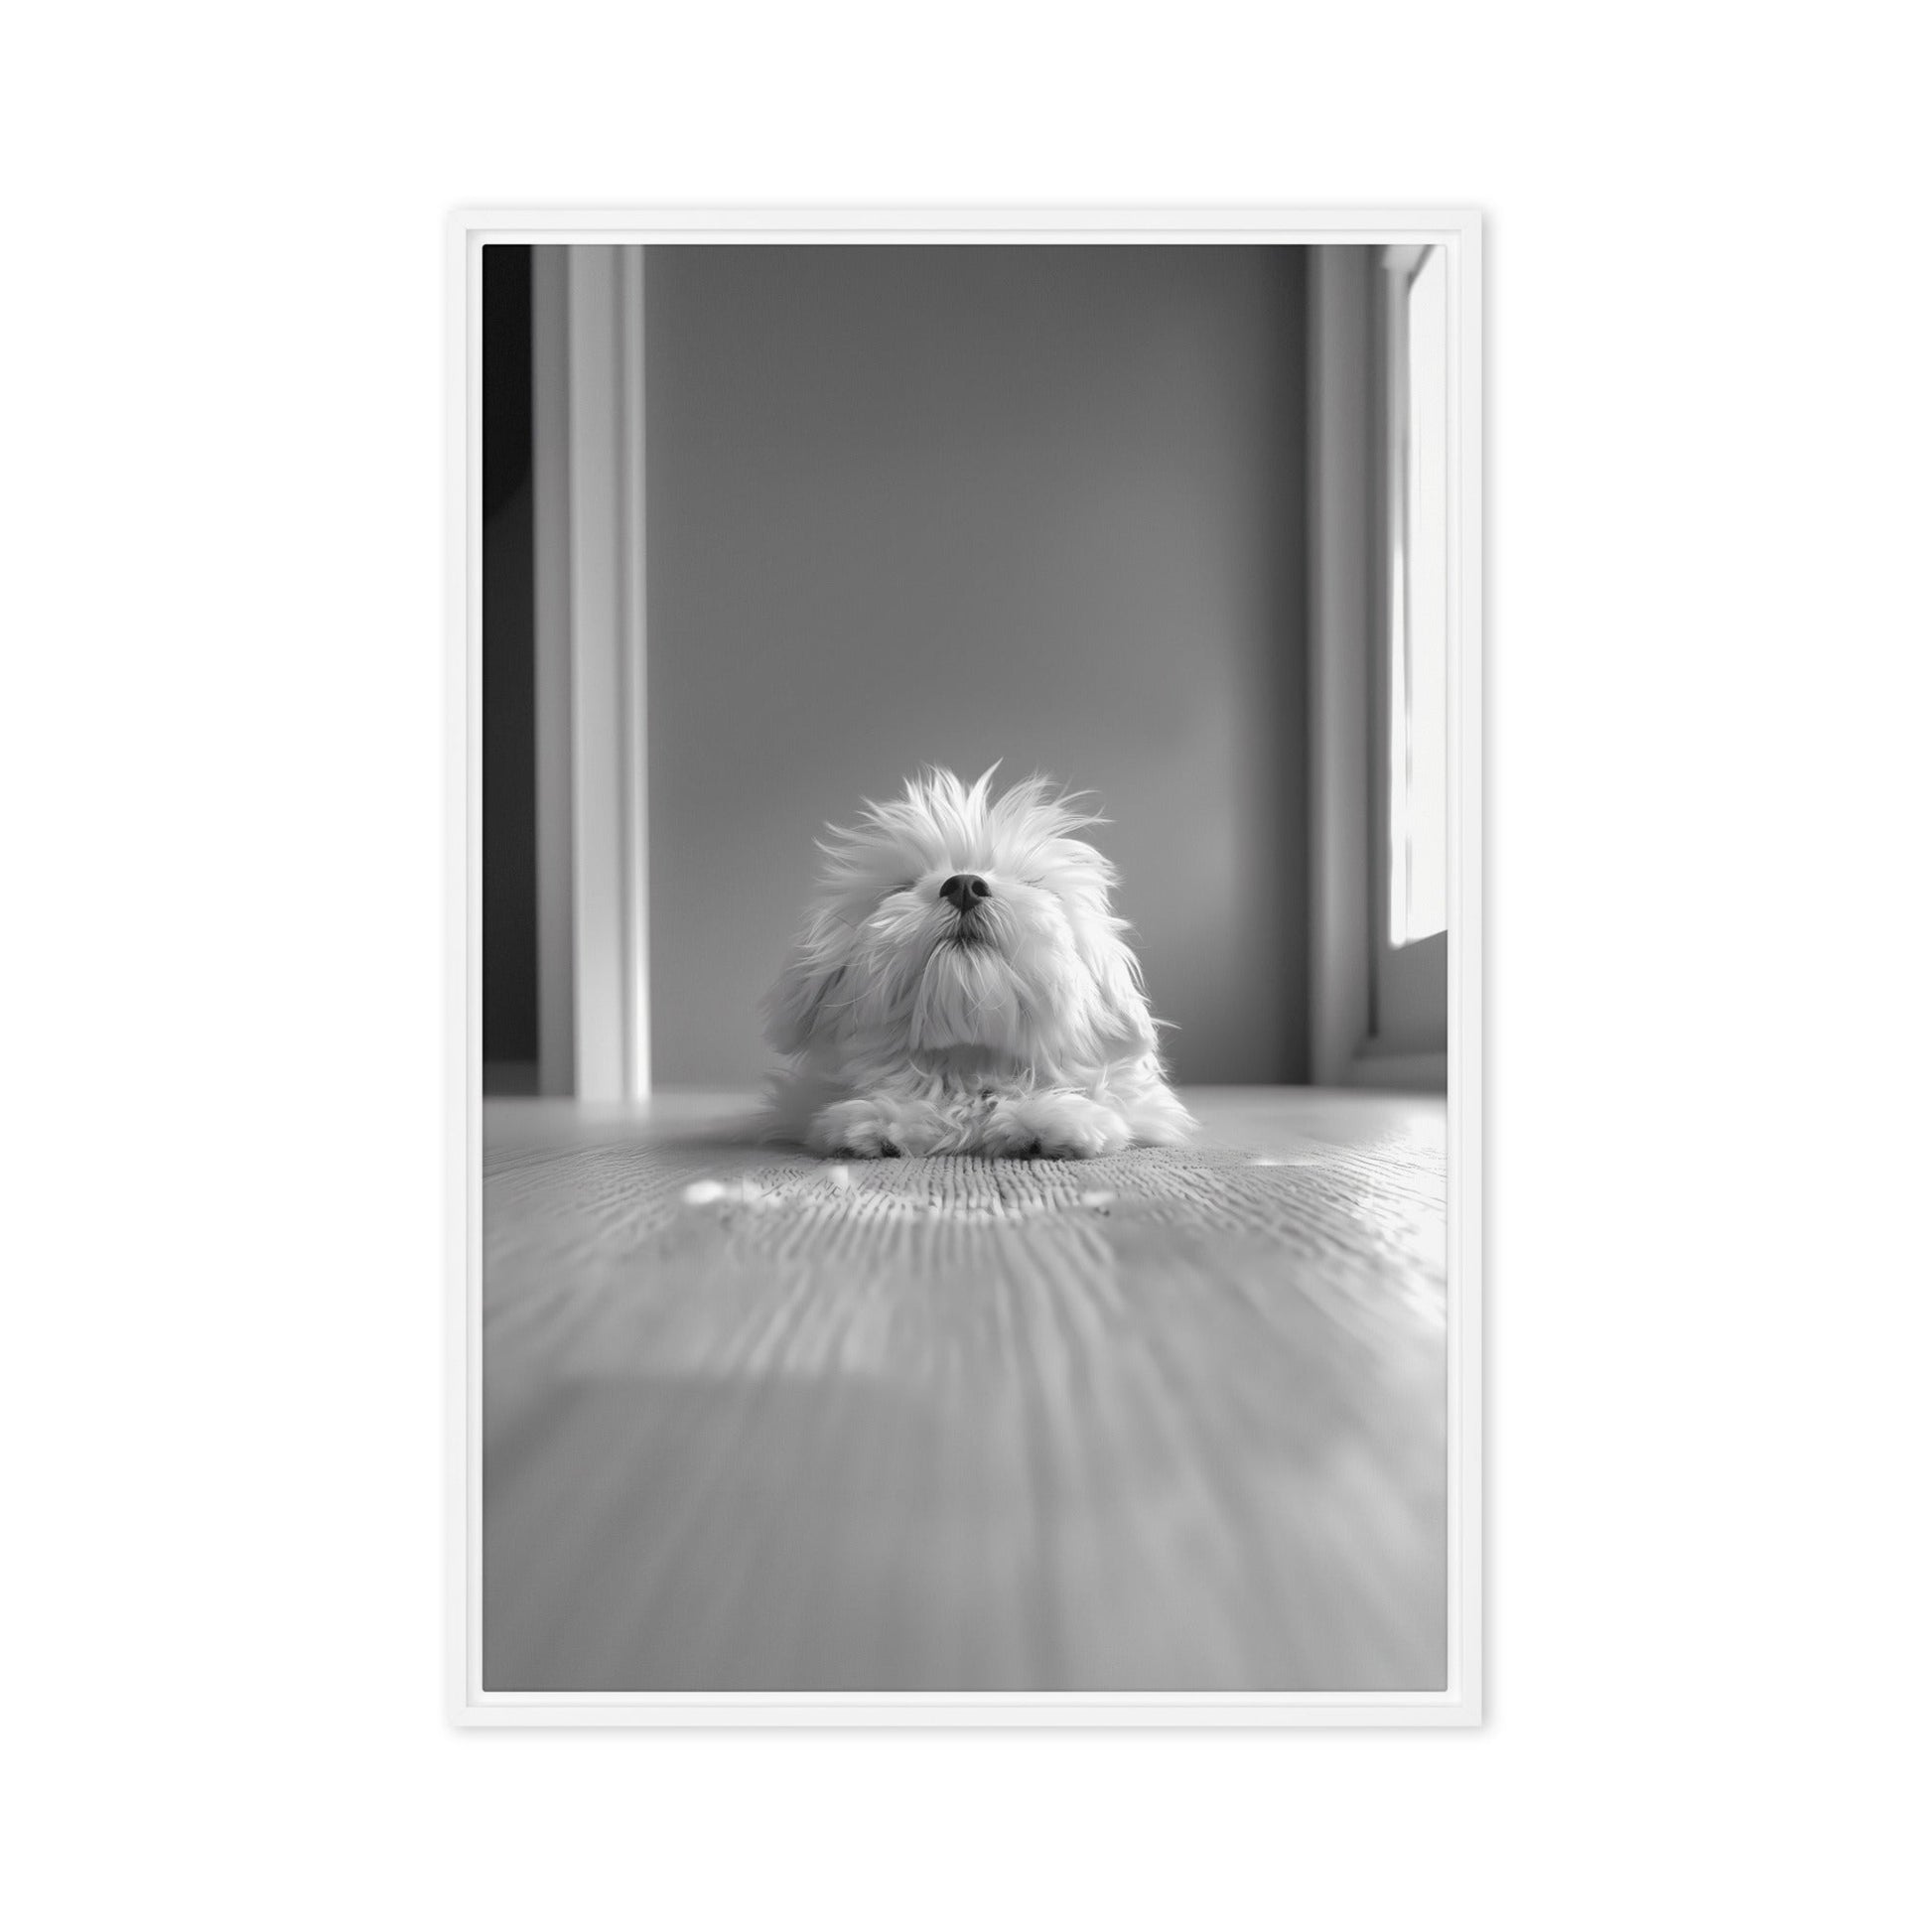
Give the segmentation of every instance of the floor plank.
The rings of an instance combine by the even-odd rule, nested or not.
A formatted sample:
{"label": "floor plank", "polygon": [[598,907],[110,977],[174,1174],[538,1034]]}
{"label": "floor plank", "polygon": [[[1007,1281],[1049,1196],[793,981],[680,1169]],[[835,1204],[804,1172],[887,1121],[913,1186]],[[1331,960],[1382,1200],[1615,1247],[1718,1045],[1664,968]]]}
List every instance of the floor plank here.
{"label": "floor plank", "polygon": [[1402,1690],[1442,1687],[1446,1671],[1444,1108],[1440,1100],[1300,1090],[1213,1089],[1187,1095],[1207,1129],[1198,1145],[1074,1164],[938,1159],[836,1165],[747,1143],[743,1097],[663,1096],[644,1111],[514,1098],[484,1106],[483,1682],[491,1691]]}

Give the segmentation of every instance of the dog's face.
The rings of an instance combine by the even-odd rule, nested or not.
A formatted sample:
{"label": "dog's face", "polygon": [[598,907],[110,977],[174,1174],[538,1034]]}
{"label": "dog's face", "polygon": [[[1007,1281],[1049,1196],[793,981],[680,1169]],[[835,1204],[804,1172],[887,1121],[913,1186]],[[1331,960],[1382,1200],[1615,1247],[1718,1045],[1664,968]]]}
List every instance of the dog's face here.
{"label": "dog's face", "polygon": [[1044,1075],[1152,1052],[1156,1041],[1134,960],[1109,909],[1114,869],[1075,832],[1098,822],[1038,776],[991,797],[989,770],[969,789],[949,772],[935,771],[909,781],[901,798],[868,806],[857,826],[831,831],[818,898],[767,1005],[769,1042],[785,1053],[813,1051],[835,1058],[930,1060],[979,1056],[1026,1065]]}

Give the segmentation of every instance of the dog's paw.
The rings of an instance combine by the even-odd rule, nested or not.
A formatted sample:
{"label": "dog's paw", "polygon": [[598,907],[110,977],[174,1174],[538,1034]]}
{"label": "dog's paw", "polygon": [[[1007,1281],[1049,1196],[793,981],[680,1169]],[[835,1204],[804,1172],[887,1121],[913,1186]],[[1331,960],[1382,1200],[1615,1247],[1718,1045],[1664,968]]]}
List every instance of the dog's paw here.
{"label": "dog's paw", "polygon": [[1087,1159],[1122,1151],[1131,1143],[1126,1123],[1116,1111],[1075,1093],[1030,1095],[997,1106],[983,1130],[983,1151],[998,1158]]}
{"label": "dog's paw", "polygon": [[809,1149],[822,1157],[872,1159],[896,1157],[901,1150],[893,1133],[893,1123],[887,1111],[875,1102],[863,1099],[840,1102],[821,1111],[811,1122],[806,1138]]}
{"label": "dog's paw", "polygon": [[927,1152],[932,1139],[931,1123],[917,1110],[879,1096],[866,1096],[829,1105],[813,1118],[805,1142],[812,1152],[826,1158],[877,1159]]}

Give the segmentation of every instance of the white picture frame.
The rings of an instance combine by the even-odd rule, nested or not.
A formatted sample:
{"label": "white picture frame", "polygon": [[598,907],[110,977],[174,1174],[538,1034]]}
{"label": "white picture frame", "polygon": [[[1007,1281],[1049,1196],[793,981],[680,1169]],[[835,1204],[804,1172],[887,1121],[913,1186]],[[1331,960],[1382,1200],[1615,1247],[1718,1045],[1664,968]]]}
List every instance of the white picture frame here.
{"label": "white picture frame", "polygon": [[[447,1244],[448,1715],[459,1725],[1465,1725],[1480,1724],[1485,1660],[1483,1643],[1483,224],[1469,209],[462,209],[447,224]],[[1089,1694],[566,1694],[485,1692],[481,1683],[481,251],[491,242],[609,247],[659,242],[1441,246],[1449,280],[1448,1686],[1440,1692],[1103,1696]],[[642,544],[607,533],[606,554],[574,561],[616,584],[603,629],[610,655],[612,740],[593,760],[594,780],[642,810]],[[596,1028],[616,1065],[606,1092],[648,1092],[647,1035],[626,998],[647,1002],[640,964],[614,993],[608,956],[579,941],[574,965],[579,1002],[598,1008]],[[627,891],[630,917],[608,940],[640,962],[645,886],[640,842],[576,861],[606,866]],[[1317,581],[1312,646],[1320,663],[1322,621],[1361,621],[1372,597],[1347,583],[1323,593]],[[642,437],[641,398],[621,389],[616,425],[620,433],[595,459],[623,466],[627,436]],[[1354,702],[1340,695],[1337,755],[1367,756],[1350,749]],[[1314,994],[1316,1067],[1322,1066],[1322,966],[1316,963]],[[1317,838],[1367,839],[1367,825],[1317,826]],[[1323,540],[1318,507],[1311,559],[1318,581]],[[625,299],[623,273],[606,277],[615,301]],[[1311,415],[1320,500],[1319,412]],[[1329,1013],[1335,1040],[1350,1017]]]}

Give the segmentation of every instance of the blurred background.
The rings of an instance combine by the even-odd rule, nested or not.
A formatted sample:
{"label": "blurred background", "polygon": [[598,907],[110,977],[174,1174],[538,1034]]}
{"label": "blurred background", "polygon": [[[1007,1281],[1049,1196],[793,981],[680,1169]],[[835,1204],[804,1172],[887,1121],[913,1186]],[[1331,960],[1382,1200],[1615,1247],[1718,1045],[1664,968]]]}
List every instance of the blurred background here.
{"label": "blurred background", "polygon": [[483,283],[483,1049],[486,1089],[614,1096],[666,1087],[749,1088],[767,1066],[757,1010],[809,896],[818,833],[924,764],[1051,775],[1098,794],[1151,997],[1180,1083],[1444,1085],[1447,804],[1443,278],[1425,250],[1181,245],[881,245],[489,246]]}

